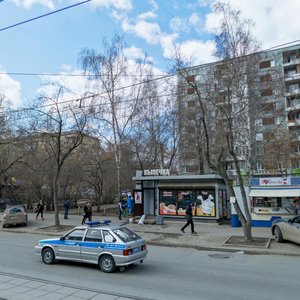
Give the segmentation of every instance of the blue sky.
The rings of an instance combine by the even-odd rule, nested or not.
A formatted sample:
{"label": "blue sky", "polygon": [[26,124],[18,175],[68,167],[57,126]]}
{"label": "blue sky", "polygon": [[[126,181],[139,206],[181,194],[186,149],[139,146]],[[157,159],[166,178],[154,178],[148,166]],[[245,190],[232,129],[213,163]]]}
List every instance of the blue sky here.
{"label": "blue sky", "polygon": [[[184,52],[189,56],[193,56],[195,64],[205,63],[213,60],[211,54],[213,49],[212,32],[218,21],[218,17],[212,13],[212,5],[214,1],[202,0],[93,0],[66,10],[5,30],[1,30],[2,28],[84,1],[80,0],[2,0],[0,4],[0,94],[11,100],[14,106],[28,106],[42,86],[43,81],[41,76],[20,76],[11,73],[58,73],[65,72],[73,74],[81,72],[78,62],[78,54],[84,48],[91,48],[101,52],[102,38],[110,39],[116,33],[124,37],[127,44],[126,52],[129,57],[137,58],[146,51],[158,72],[166,72],[167,61],[171,56],[174,44],[180,44]],[[264,49],[299,39],[300,31],[298,19],[298,13],[300,9],[300,1],[294,0],[230,0],[232,6],[241,10],[244,17],[250,18],[256,23],[255,36],[261,42]],[[76,78],[72,85],[78,85],[80,79]]]}

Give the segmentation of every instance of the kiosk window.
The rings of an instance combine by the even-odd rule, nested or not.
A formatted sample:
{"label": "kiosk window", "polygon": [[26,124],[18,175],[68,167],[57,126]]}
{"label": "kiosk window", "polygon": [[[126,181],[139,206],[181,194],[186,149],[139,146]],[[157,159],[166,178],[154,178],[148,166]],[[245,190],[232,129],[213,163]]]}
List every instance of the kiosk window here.
{"label": "kiosk window", "polygon": [[176,191],[172,191],[162,190],[164,191],[160,191],[159,208],[160,215],[176,215]]}
{"label": "kiosk window", "polygon": [[254,207],[281,207],[282,205],[281,200],[282,199],[278,197],[276,198],[260,197],[256,197],[255,199],[254,197],[253,203]]}

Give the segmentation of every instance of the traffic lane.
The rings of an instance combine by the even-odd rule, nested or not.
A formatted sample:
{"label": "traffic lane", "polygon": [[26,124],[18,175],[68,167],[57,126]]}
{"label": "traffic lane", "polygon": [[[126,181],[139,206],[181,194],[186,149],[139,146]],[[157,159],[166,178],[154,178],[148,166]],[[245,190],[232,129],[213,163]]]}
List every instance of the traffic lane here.
{"label": "traffic lane", "polygon": [[298,297],[298,287],[297,276],[290,276],[290,274],[298,274],[300,269],[300,263],[297,257],[273,256],[252,256],[241,254],[223,254],[223,256],[211,256],[214,252],[198,251],[194,249],[161,247],[153,246],[149,247],[149,256],[142,265],[136,265],[129,268],[124,272],[116,272],[112,274],[102,273],[97,266],[76,263],[62,262],[50,266],[43,264],[39,256],[35,255],[33,249],[35,242],[43,236],[2,232],[0,236],[1,240],[0,248],[2,256],[1,271],[23,274],[37,278],[92,288],[96,288],[113,293],[117,291],[127,294],[156,299],[220,299],[220,294],[225,299],[234,298],[238,295],[242,295],[239,299],[253,299],[254,295],[259,295],[260,299],[275,299],[279,296],[283,298],[287,291],[291,296]]}

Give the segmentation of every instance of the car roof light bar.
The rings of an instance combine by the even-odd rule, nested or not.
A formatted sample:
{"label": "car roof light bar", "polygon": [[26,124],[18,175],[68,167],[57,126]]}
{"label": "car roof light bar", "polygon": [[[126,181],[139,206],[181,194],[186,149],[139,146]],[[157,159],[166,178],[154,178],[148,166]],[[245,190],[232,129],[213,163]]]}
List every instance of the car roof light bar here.
{"label": "car roof light bar", "polygon": [[86,222],[85,224],[91,227],[93,226],[102,225],[109,225],[111,222],[111,220],[105,220],[101,221],[94,221]]}

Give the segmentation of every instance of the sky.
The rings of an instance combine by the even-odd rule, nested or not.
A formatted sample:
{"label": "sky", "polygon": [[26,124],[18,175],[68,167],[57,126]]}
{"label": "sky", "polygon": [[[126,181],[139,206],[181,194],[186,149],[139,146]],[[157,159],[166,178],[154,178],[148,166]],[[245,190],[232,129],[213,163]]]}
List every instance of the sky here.
{"label": "sky", "polygon": [[[173,54],[174,45],[178,45],[187,56],[192,58],[195,65],[210,62],[214,60],[212,53],[214,46],[212,34],[218,23],[218,18],[212,11],[213,0],[75,0],[0,0],[0,95],[5,95],[11,102],[13,107],[25,107],[30,105],[40,91],[44,90],[47,81],[54,77],[46,74],[82,74],[79,62],[79,53],[86,48],[101,52],[103,39],[110,41],[115,34],[122,36],[126,44],[125,52],[129,59],[139,59],[146,53],[153,65],[157,74],[167,73],[169,62]],[[298,16],[300,9],[300,0],[224,0],[241,11],[242,17],[252,19],[255,23],[254,36],[260,43],[263,50],[300,40],[300,25]],[[70,76],[65,79],[69,88],[79,93],[84,84],[84,78],[79,76]],[[34,18],[36,19],[26,23],[18,24]],[[37,18],[47,13],[45,17]]]}

